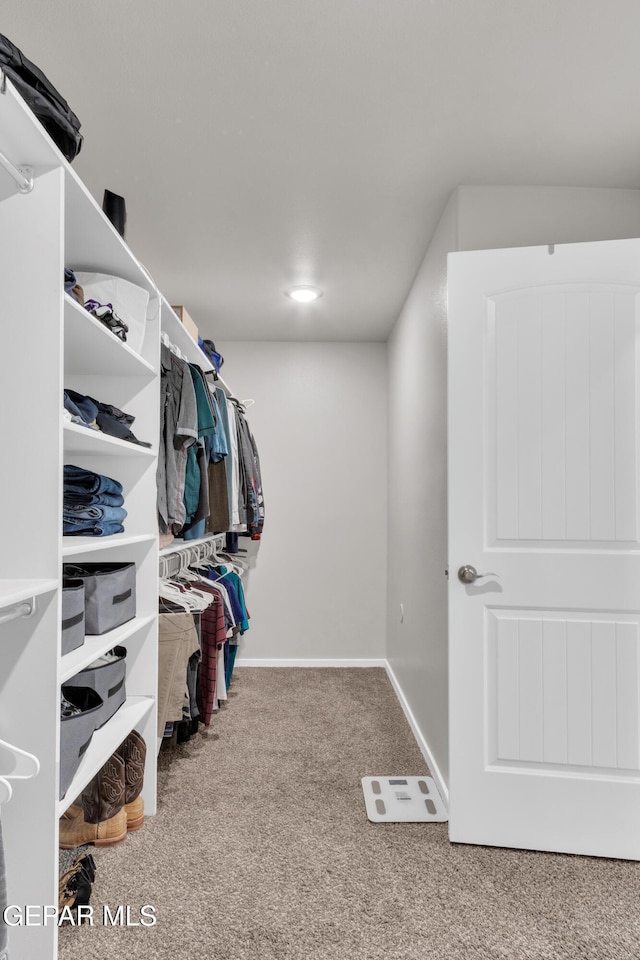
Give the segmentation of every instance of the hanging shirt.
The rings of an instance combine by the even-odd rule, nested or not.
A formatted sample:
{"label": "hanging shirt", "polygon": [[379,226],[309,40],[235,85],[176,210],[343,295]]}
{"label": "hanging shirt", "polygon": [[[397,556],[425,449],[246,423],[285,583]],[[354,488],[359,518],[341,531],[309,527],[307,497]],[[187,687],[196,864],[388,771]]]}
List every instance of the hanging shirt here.
{"label": "hanging shirt", "polygon": [[231,436],[231,430],[227,396],[222,388],[215,388],[215,392],[227,443],[228,454],[225,460],[225,464],[229,513],[228,523],[224,530],[231,530],[233,522],[231,514],[231,505],[233,501],[233,481],[232,477],[233,467],[233,456]]}
{"label": "hanging shirt", "polygon": [[166,532],[173,528],[175,534],[182,526],[185,519],[184,490],[187,450],[198,438],[197,408],[194,388],[187,364],[172,353],[163,343],[161,349],[161,431],[157,472],[158,508],[161,532]]}
{"label": "hanging shirt", "polygon": [[239,507],[240,497],[240,473],[238,439],[237,414],[235,404],[230,403],[227,405],[229,417],[232,464],[232,472],[231,495],[230,507],[231,511],[231,528],[239,533],[246,528],[241,524]]}

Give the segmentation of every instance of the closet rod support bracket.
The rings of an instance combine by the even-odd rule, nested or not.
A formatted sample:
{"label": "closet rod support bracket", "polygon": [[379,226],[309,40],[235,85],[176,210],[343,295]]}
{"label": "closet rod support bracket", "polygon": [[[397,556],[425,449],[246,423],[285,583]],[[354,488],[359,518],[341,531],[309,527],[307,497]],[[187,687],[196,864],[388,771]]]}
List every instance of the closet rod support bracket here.
{"label": "closet rod support bracket", "polygon": [[37,611],[37,598],[34,597],[27,601],[24,601],[17,605],[13,610],[8,613],[0,615],[0,624],[2,624],[19,619],[28,619],[33,617]]}
{"label": "closet rod support bracket", "polygon": [[21,164],[17,168],[18,172],[24,180],[24,183],[18,183],[18,189],[20,193],[26,194],[32,191],[35,183],[33,173],[33,166]]}

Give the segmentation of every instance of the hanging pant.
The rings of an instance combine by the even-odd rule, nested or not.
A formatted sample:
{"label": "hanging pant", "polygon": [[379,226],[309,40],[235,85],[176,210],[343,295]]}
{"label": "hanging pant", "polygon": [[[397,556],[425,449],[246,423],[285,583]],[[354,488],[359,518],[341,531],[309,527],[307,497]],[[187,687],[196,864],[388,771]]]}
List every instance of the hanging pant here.
{"label": "hanging pant", "polygon": [[189,694],[187,683],[187,674],[190,657],[199,650],[198,637],[192,614],[186,613],[164,613],[159,615],[159,665],[158,688],[158,736],[163,737],[166,721],[181,721],[190,715]]}

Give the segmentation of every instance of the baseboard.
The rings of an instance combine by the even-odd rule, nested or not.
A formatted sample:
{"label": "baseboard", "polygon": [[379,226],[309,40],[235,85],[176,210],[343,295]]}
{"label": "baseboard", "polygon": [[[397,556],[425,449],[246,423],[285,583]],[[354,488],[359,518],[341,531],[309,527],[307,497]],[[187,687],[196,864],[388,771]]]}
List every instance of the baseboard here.
{"label": "baseboard", "polygon": [[284,658],[280,659],[274,658],[259,659],[253,658],[238,658],[234,665],[238,667],[297,667],[320,668],[369,668],[373,667],[386,668],[386,660],[382,659],[292,659]]}
{"label": "baseboard", "polygon": [[449,792],[448,787],[435,760],[427,742],[415,718],[392,668],[388,661],[384,661],[386,672],[397,696],[419,748],[428,765],[429,769],[448,812],[449,804]]}

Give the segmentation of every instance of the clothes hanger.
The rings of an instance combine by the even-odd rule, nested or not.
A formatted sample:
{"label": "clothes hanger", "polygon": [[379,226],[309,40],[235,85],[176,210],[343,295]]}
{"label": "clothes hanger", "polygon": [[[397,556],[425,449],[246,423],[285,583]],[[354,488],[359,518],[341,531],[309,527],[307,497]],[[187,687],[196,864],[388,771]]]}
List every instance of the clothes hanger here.
{"label": "clothes hanger", "polygon": [[4,755],[8,754],[14,764],[12,769],[8,772],[3,772],[1,775],[2,779],[10,780],[15,779],[31,779],[39,773],[40,767],[40,761],[36,756],[1,739],[0,740],[0,761],[2,761]]}
{"label": "clothes hanger", "polygon": [[159,587],[159,596],[170,601],[183,608],[187,612],[198,612],[207,608],[213,601],[213,597],[209,594],[190,586],[188,591],[184,592],[179,588],[180,580],[180,576],[184,578],[183,583],[188,582],[189,578],[185,577],[184,572],[176,575],[176,579],[172,580],[161,580]]}
{"label": "clothes hanger", "polygon": [[11,799],[13,791],[12,787],[8,780],[0,776],[0,805],[1,805],[7,802]]}

